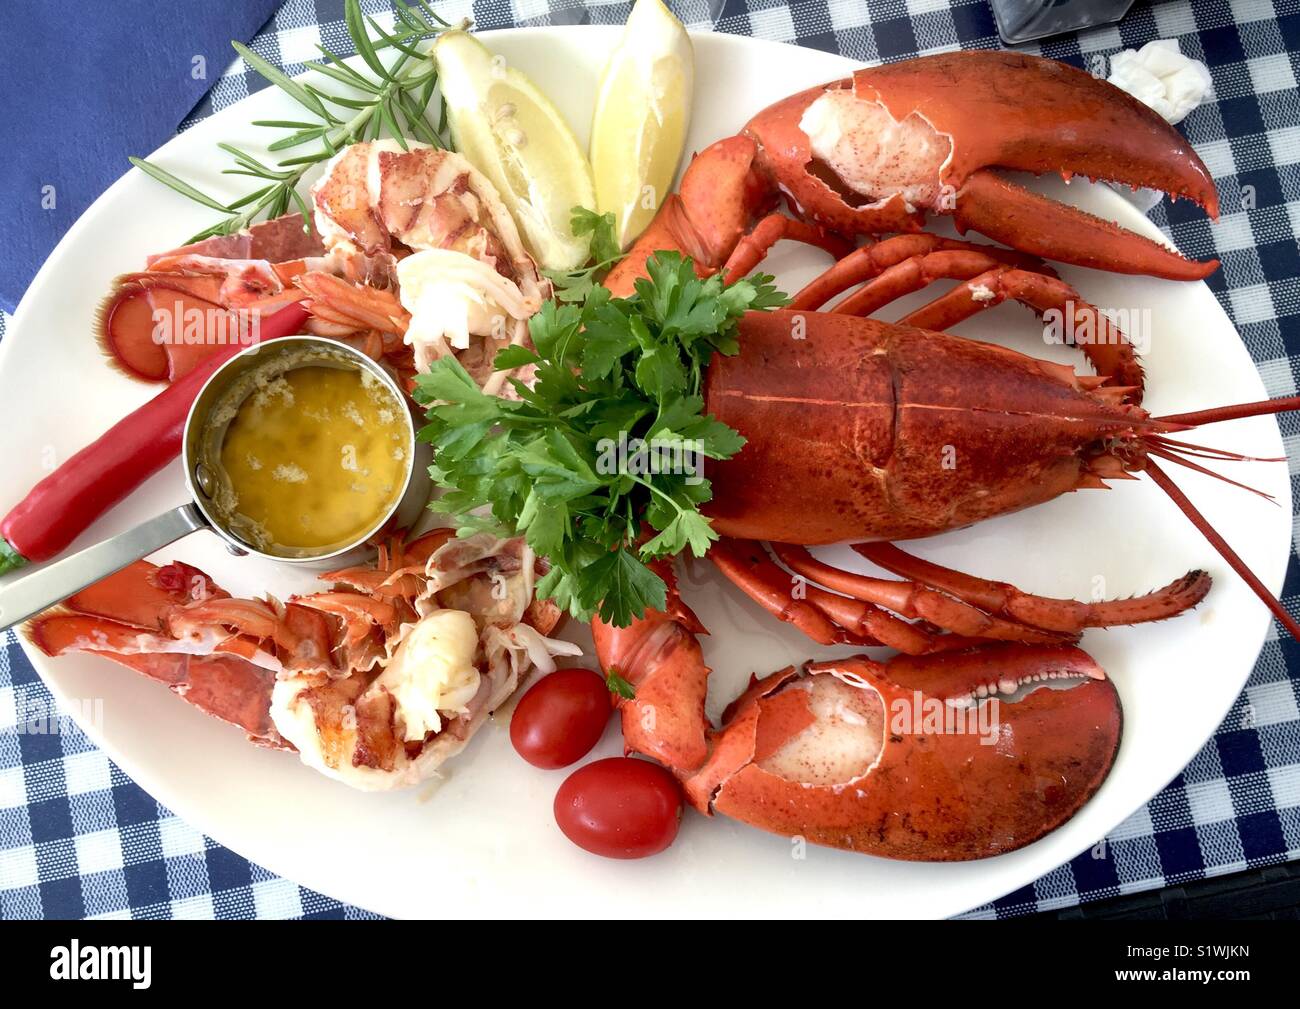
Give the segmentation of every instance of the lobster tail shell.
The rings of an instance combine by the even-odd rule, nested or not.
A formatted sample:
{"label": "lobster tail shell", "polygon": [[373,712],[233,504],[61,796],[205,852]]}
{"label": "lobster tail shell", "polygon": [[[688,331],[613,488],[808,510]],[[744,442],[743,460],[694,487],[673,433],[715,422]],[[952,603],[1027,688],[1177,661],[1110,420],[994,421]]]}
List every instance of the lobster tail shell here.
{"label": "lobster tail shell", "polygon": [[[1113,762],[1120,742],[1122,716],[1115,688],[1089,656],[1074,647],[995,646],[937,656],[898,658],[883,666],[863,657],[809,666],[802,674],[788,668],[756,683],[733,706],[706,765],[685,782],[688,797],[698,806],[770,831],[834,847],[903,860],[958,861],[1003,854],[1034,842],[1072,817],[1102,784]],[[987,718],[976,718],[977,706],[951,706],[944,703],[1000,681],[1006,686],[1029,685],[1031,692],[1014,702],[984,701]],[[1036,685],[1041,679],[1058,678],[1077,682],[1065,690]]]}

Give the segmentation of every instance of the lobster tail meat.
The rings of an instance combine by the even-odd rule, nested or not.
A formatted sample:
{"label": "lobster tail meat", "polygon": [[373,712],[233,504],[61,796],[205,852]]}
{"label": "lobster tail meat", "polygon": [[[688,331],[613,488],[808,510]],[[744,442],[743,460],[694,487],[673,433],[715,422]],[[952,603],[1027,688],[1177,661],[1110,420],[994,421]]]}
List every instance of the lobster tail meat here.
{"label": "lobster tail meat", "polygon": [[1030,844],[1069,819],[1098,789],[1116,758],[1123,719],[1115,687],[1091,658],[1073,646],[994,646],[927,657],[899,657],[884,665],[859,657],[784,670],[757,682],[729,708],[707,764],[684,781],[688,798],[703,812],[724,814],[762,829],[834,847],[904,860],[957,861],[998,855]]}
{"label": "lobster tail meat", "polygon": [[1200,279],[1217,268],[1217,262],[1194,263],[1150,240],[1071,208],[1035,195],[994,173],[995,169],[1084,176],[1162,190],[1172,196],[1193,199],[1217,217],[1217,199],[1211,175],[1185,139],[1156,113],[1113,85],[1058,62],[1013,52],[967,51],[935,55],[859,70],[851,78],[790,96],[755,116],[745,130],[759,144],[758,162],[806,219],[846,234],[918,231],[927,213],[952,213],[959,230],[970,228],[1018,249],[1048,258],[1125,273],[1141,273],[1173,279]]}

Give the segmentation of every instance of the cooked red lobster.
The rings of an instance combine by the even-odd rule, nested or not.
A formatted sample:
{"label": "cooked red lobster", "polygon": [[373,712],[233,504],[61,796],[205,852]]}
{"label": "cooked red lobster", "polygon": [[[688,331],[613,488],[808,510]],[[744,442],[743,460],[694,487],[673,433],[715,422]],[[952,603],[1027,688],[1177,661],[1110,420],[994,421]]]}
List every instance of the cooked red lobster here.
{"label": "cooked red lobster", "polygon": [[[749,315],[740,326],[740,354],[714,360],[706,385],[707,408],[749,440],[737,457],[714,467],[711,518],[725,537],[710,557],[750,598],[820,643],[888,646],[902,654],[884,663],[860,656],[772,673],[730,704],[717,731],[704,716],[709,674],[696,637],[705,630],[677,593],[670,565],[657,565],[669,586],[668,606],[624,628],[593,625],[598,658],[635,684],[635,698],[621,702],[625,745],[673,768],[696,808],[818,843],[897,858],[932,860],[979,858],[1025,846],[1066,821],[1096,792],[1115,758],[1123,718],[1114,685],[1077,643],[1084,629],[1172,618],[1205,598],[1211,579],[1197,570],[1144,597],[1087,603],[1047,598],[922,561],[893,546],[1145,471],[1176,500],[1293,633],[1300,629],[1170,481],[1156,460],[1202,469],[1197,459],[1239,458],[1186,443],[1179,435],[1197,424],[1294,407],[1292,400],[1155,418],[1142,410],[1143,372],[1131,344],[1111,321],[1060,279],[1042,259],[1171,279],[1200,279],[1217,268],[1018,186],[1003,171],[1074,174],[1160,189],[1218,212],[1212,178],[1185,140],[1150,110],[1114,87],[1061,64],[1017,53],[963,51],[873,68],[780,101],[698,155],[649,228],[605,284],[627,295],[651,253],[670,249],[690,255],[701,273],[745,275],[783,238],[828,250],[838,262],[796,295],[786,312]],[[192,293],[237,311],[268,298],[308,298],[319,325],[371,344],[377,354],[401,353],[411,321],[390,289],[320,263],[320,248],[295,237],[259,268],[245,269],[254,247],[193,250],[126,279],[108,321],[141,338],[146,291]],[[1010,298],[1036,311],[1064,312],[1099,335],[1083,347],[1095,376],[939,331]],[[805,547],[844,540],[901,580],[841,572],[817,561]],[[894,299],[946,278],[959,284],[894,325],[865,318]],[[1012,248],[941,238],[919,231],[928,214],[950,214],[961,233],[973,230]],[[929,717],[984,720],[987,733],[931,731]],[[334,221],[358,248],[348,266],[369,271],[372,252],[357,228]],[[138,338],[121,344],[145,348],[154,377],[177,373],[178,365]],[[185,659],[189,672],[207,672],[213,659]],[[249,242],[284,238],[269,230]]]}
{"label": "cooked red lobster", "polygon": [[[723,537],[709,556],[751,599],[821,644],[886,645],[903,654],[884,663],[860,656],[757,678],[712,730],[704,714],[708,672],[696,636],[705,630],[679,596],[668,565],[669,606],[622,629],[595,622],[597,657],[635,684],[636,697],[621,703],[625,745],[673,768],[696,808],[823,844],[902,859],[944,860],[986,857],[1029,844],[1071,817],[1104,781],[1118,748],[1122,716],[1114,685],[1076,643],[1084,629],[1172,618],[1198,603],[1210,589],[1210,576],[1197,570],[1144,597],[1087,603],[1047,598],[912,558],[891,541],[928,536],[1146,471],[1165,488],[1297,637],[1300,629],[1169,480],[1157,459],[1204,471],[1197,458],[1242,458],[1181,441],[1179,434],[1198,424],[1296,407],[1296,399],[1155,418],[1140,407],[1143,373],[1130,341],[1036,257],[1123,272],[1196,280],[1218,265],[1194,263],[1140,236],[1027,192],[995,173],[996,168],[1075,173],[1167,190],[1216,210],[1212,180],[1188,144],[1154,113],[1106,83],[1050,61],[1012,53],[965,52],[877,67],[781,101],[696,157],[648,230],[607,283],[618,293],[629,291],[650,252],[668,248],[692,255],[700,272],[743,276],[783,237],[818,245],[841,258],[779,312],[750,314],[740,323],[738,355],[714,357],[706,381],[706,408],[748,439],[736,457],[713,466],[710,516]],[[1083,346],[1096,376],[999,347],[936,332],[1006,299],[1073,314],[1107,336]],[[1011,250],[909,232],[852,250],[838,236],[916,231],[926,211],[953,213],[959,230],[973,229],[1013,246]],[[817,561],[805,547],[843,541],[902,580],[846,573]],[[942,278],[961,283],[894,325],[863,318],[887,303]],[[997,712],[989,736],[920,728],[921,710],[936,706],[942,720],[991,706]],[[775,211],[782,195],[797,217]]]}

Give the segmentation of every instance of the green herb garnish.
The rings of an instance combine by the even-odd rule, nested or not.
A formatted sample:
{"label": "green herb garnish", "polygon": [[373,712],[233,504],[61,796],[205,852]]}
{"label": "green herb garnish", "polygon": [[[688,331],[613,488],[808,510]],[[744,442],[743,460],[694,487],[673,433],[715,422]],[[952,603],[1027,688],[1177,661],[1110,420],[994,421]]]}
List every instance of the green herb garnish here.
{"label": "green herb garnish", "polygon": [[703,412],[703,370],[713,353],[735,354],[737,321],[747,310],[776,308],[787,302],[764,274],[726,285],[720,276],[697,279],[691,260],[676,253],[656,253],[630,298],[613,298],[605,288],[591,287],[580,302],[548,301],[529,323],[534,350],[520,346],[503,349],[493,362],[498,370],[535,366],[534,387],[512,378],[519,401],[486,395],[453,356],[443,357],[417,379],[416,400],[431,405],[421,437],[437,450],[431,476],[447,492],[430,507],[458,516],[467,529],[493,528],[511,535],[524,535],[532,548],[551,562],[536,591],[585,621],[594,614],[619,627],[666,602],[666,583],[644,562],[686,550],[701,557],[718,536],[698,509],[712,497],[701,467],[705,457],[723,461],[738,452],[745,441],[735,430]]}
{"label": "green herb garnish", "polygon": [[[358,0],[344,0],[345,25],[356,51],[373,74],[369,76],[347,65],[341,56],[318,44],[323,60],[305,64],[309,71],[347,87],[343,92],[328,91],[316,84],[296,81],[236,40],[231,44],[249,66],[298,102],[310,115],[313,121],[259,120],[252,125],[291,131],[267,146],[272,154],[313,143],[315,148],[269,165],[233,145],[221,143],[216,146],[232,157],[236,166],[222,170],[224,174],[251,177],[261,184],[246,195],[225,205],[158,166],[131,156],[131,164],[184,196],[228,216],[188,239],[187,243],[242,230],[259,217],[276,218],[295,206],[309,223],[311,214],[298,188],[304,173],[348,145],[389,135],[405,149],[409,138],[437,147],[446,147],[446,108],[443,102],[436,128],[425,118],[437,81],[437,66],[416,44],[453,27],[466,29],[468,22],[451,26],[423,0],[412,3],[394,0],[397,22],[392,32],[385,31],[374,18],[363,14]],[[397,56],[386,64],[378,52],[393,49]]]}
{"label": "green herb garnish", "polygon": [[572,208],[571,229],[575,236],[590,235],[590,266],[572,271],[544,270],[543,274],[553,283],[555,300],[563,302],[583,302],[590,292],[601,283],[610,270],[623,257],[616,235],[616,223],[613,213],[599,214],[586,208],[579,206]]}
{"label": "green herb garnish", "polygon": [[625,700],[635,699],[635,691],[633,685],[619,674],[616,667],[611,669],[606,676],[606,686],[611,693]]}

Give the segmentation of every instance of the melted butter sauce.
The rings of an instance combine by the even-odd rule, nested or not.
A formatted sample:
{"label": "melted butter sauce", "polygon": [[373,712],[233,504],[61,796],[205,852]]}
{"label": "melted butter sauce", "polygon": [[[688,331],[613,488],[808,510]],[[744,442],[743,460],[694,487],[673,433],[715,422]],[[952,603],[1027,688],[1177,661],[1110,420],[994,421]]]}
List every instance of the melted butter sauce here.
{"label": "melted butter sauce", "polygon": [[340,546],[358,539],[379,523],[402,495],[410,465],[405,408],[386,385],[362,369],[311,364],[292,368],[261,379],[238,406],[225,431],[218,454],[223,488],[220,502],[233,530],[264,552],[283,553]]}

